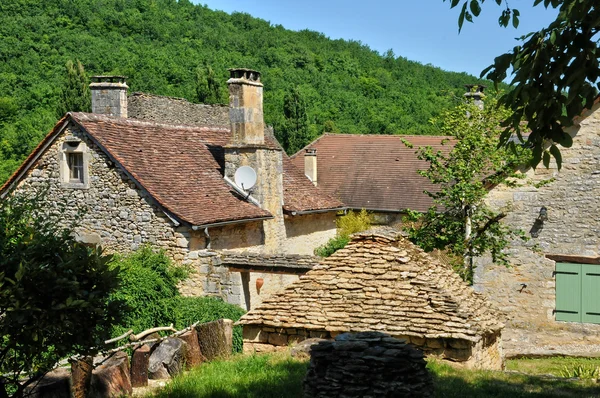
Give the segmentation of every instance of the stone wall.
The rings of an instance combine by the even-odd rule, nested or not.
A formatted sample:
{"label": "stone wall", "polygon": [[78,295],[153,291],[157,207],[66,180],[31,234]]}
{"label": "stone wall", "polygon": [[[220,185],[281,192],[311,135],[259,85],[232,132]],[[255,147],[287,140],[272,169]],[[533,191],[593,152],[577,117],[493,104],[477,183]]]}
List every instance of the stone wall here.
{"label": "stone wall", "polygon": [[[504,368],[501,337],[499,333],[484,336],[477,343],[461,339],[439,338],[423,338],[414,336],[398,335],[393,335],[394,338],[401,339],[423,351],[426,356],[453,363],[471,369],[479,369],[500,370]],[[280,351],[286,349],[291,345],[312,338],[333,339],[342,333],[323,330],[309,330],[298,328],[278,328],[263,326],[245,325],[243,331],[244,353],[256,353]]]}
{"label": "stone wall", "polygon": [[133,118],[146,120],[169,124],[178,124],[204,126],[229,126],[229,107],[225,105],[208,105],[191,103],[184,99],[170,97],[158,96],[142,93],[133,93],[128,98],[128,117]]}
{"label": "stone wall", "polygon": [[308,398],[325,397],[329,398],[342,397],[346,398],[357,397],[432,397],[434,388],[431,376],[426,368],[423,353],[402,341],[378,332],[364,332],[355,334],[342,334],[333,341],[324,341],[312,346],[310,351],[311,359],[307,374],[304,381],[304,396]]}
{"label": "stone wall", "polygon": [[[495,188],[488,194],[488,202],[493,208],[506,210],[508,215],[503,221],[512,227],[523,230],[531,239],[526,242],[518,240],[511,243],[509,260],[511,267],[493,264],[489,257],[476,259],[475,289],[482,292],[507,315],[507,326],[502,336],[507,356],[523,354],[554,353],[577,353],[586,351],[585,346],[591,344],[600,344],[600,325],[559,322],[555,321],[555,263],[543,257],[550,254],[557,255],[600,256],[600,216],[597,211],[600,206],[600,111],[596,110],[569,133],[575,137],[572,148],[561,148],[563,163],[560,173],[554,163],[547,169],[540,165],[536,170],[528,170],[517,188],[501,186]],[[548,220],[541,222],[537,220],[542,207],[547,208]]]}
{"label": "stone wall", "polygon": [[[76,232],[81,240],[95,244],[100,244],[109,251],[124,252],[137,249],[141,245],[147,243],[164,248],[177,260],[183,260],[187,251],[187,243],[190,233],[187,229],[175,227],[171,220],[157,207],[147,193],[139,188],[101,151],[76,126],[69,126],[65,131],[40,158],[18,187],[18,191],[31,193],[37,190],[46,191],[46,203],[50,212],[58,216],[65,226],[70,225],[78,217]],[[60,170],[60,156],[67,136],[76,137],[87,146],[89,175],[89,187],[84,189],[63,187]]]}

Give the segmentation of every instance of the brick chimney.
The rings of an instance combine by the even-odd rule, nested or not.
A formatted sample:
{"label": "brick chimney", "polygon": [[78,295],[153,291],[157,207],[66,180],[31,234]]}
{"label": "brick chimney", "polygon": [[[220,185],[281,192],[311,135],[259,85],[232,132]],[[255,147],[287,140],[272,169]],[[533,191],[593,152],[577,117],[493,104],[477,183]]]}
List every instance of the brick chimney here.
{"label": "brick chimney", "polygon": [[311,181],[317,187],[317,149],[306,149],[305,156],[304,155],[305,174]]}
{"label": "brick chimney", "polygon": [[232,135],[232,144],[236,145],[257,145],[264,144],[263,94],[263,86],[260,80],[260,73],[253,70],[241,68],[230,69],[230,78],[227,82],[229,89],[229,102],[230,108],[229,113]]}
{"label": "brick chimney", "polygon": [[93,76],[90,86],[92,107],[92,113],[116,116],[126,118],[127,116],[127,87],[124,76]]}
{"label": "brick chimney", "polygon": [[484,90],[486,87],[485,85],[475,84],[465,84],[466,92],[463,96],[469,100],[473,100],[474,104],[482,110],[484,106],[484,99],[485,97]]}

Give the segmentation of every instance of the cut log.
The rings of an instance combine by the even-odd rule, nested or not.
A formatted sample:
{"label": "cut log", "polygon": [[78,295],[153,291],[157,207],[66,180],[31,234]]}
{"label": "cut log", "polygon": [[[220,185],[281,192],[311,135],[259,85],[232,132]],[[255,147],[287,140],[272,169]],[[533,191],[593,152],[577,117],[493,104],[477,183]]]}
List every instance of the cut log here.
{"label": "cut log", "polygon": [[87,398],[89,395],[93,366],[93,359],[90,355],[77,360],[71,361],[71,394],[73,398]]}
{"label": "cut log", "polygon": [[232,352],[233,330],[233,320],[221,319],[220,320],[208,323],[197,325],[196,328],[201,353],[209,360],[217,358],[230,356]]}
{"label": "cut log", "polygon": [[89,398],[103,398],[128,396],[132,394],[132,389],[130,375],[129,360],[127,354],[121,351],[116,353],[109,359],[93,371]]}
{"label": "cut log", "polygon": [[148,372],[150,353],[150,345],[143,345],[134,351],[132,356],[131,369],[131,379],[132,387],[144,387],[148,385]]}
{"label": "cut log", "polygon": [[206,360],[202,354],[200,348],[198,340],[197,330],[193,329],[183,334],[179,338],[186,343],[185,360],[186,368],[189,369],[196,366],[200,364]]}
{"label": "cut log", "polygon": [[152,353],[149,360],[148,374],[151,379],[161,379],[168,378],[177,374],[183,370],[183,365],[185,353],[185,346],[182,340],[178,338],[168,338],[163,341],[160,344]]}

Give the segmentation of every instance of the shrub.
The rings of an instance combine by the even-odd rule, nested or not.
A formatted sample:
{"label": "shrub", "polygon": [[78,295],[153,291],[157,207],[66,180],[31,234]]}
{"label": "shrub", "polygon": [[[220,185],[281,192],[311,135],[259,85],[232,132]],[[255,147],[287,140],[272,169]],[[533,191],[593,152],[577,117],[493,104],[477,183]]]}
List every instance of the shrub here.
{"label": "shrub", "polygon": [[320,246],[315,249],[315,254],[322,257],[328,257],[338,250],[344,248],[349,243],[351,234],[367,230],[371,227],[372,221],[371,217],[365,209],[362,209],[358,214],[349,209],[348,213],[340,217],[335,221],[338,229],[335,237],[330,239],[325,245]]}
{"label": "shrub", "polygon": [[120,303],[118,299],[107,301],[110,293],[117,289],[119,268],[109,266],[110,257],[103,255],[101,251],[76,242],[70,229],[58,227],[57,219],[48,215],[40,215],[39,205],[44,196],[28,197],[14,195],[3,199],[0,203],[0,336],[0,372],[3,376],[0,380],[0,396],[20,396],[32,380],[19,383],[20,372],[37,372],[44,375],[59,360],[72,354],[93,354],[108,336],[112,325],[117,322],[120,311]]}
{"label": "shrub", "polygon": [[586,365],[580,364],[575,366],[564,366],[561,372],[562,377],[570,378],[589,379],[598,379],[600,375],[600,367],[592,365]]}
{"label": "shrub", "polygon": [[366,209],[362,209],[361,211],[357,213],[351,210],[348,211],[345,215],[338,218],[336,223],[338,229],[337,236],[347,237],[352,234],[370,229],[372,224],[372,220]]}
{"label": "shrub", "polygon": [[[211,297],[184,297],[180,296],[172,299],[170,303],[174,311],[174,321],[176,328],[180,329],[186,327],[195,322],[208,322],[224,318],[236,321],[246,312],[240,307],[226,303],[217,298]],[[233,352],[242,352],[243,345],[242,330],[242,326],[235,326],[233,336]]]}
{"label": "shrub", "polygon": [[[137,333],[147,329],[159,326],[167,326],[172,323],[180,330],[198,321],[203,323],[225,318],[237,321],[244,312],[240,307],[226,303],[219,299],[208,297],[182,297],[177,288],[177,283],[187,276],[187,272],[184,268],[174,265],[163,251],[156,251],[149,247],[144,247],[136,252],[126,256],[119,256],[112,264],[121,268],[121,288],[111,296],[111,300],[124,301],[128,307],[123,316],[123,321],[113,329],[112,335],[117,336],[132,328]],[[234,332],[234,351],[241,351],[242,347],[241,327],[235,327]]]}

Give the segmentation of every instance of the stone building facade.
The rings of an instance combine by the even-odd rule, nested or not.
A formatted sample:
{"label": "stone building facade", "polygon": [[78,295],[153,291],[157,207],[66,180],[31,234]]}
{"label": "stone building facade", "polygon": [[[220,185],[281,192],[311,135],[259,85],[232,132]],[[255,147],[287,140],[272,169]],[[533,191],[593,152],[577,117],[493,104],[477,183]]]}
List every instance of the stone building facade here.
{"label": "stone building facade", "polygon": [[[176,261],[190,266],[194,274],[179,288],[186,295],[213,295],[246,308],[254,307],[265,295],[298,278],[296,273],[230,272],[222,260],[224,250],[262,254],[312,254],[314,249],[335,235],[335,215],[342,205],[313,186],[300,170],[295,169],[262,122],[262,89],[259,73],[235,69],[229,82],[232,90],[232,113],[228,107],[191,104],[184,100],[136,94],[131,97],[131,108],[123,100],[127,87],[121,78],[97,79],[92,84],[93,110],[109,114],[69,113],[62,118],[0,191],[1,197],[15,190],[21,192],[46,191],[44,205],[67,225],[75,223],[75,232],[82,241],[100,245],[110,252],[128,252],[146,244],[162,248]],[[257,188],[246,191],[235,183],[233,174],[240,165],[252,166],[257,173]],[[236,141],[231,138],[236,123],[247,123],[261,142]],[[263,289],[253,289],[258,278],[263,278]],[[238,116],[234,123],[229,124],[228,112]],[[253,92],[246,101],[238,101],[249,90]]]}
{"label": "stone building facade", "polygon": [[501,333],[503,325],[487,300],[464,283],[451,267],[439,262],[391,229],[379,229],[355,235],[349,245],[325,259],[295,282],[265,300],[242,317],[238,323],[243,325],[244,350],[248,352],[266,352],[286,349],[289,345],[310,338],[331,339],[345,332],[379,331],[401,339],[419,348],[428,356],[450,361],[469,368],[490,369],[503,369],[503,357]]}
{"label": "stone building facade", "polygon": [[[600,312],[593,309],[600,306],[600,301],[591,297],[580,297],[575,284],[573,289],[561,279],[564,275],[560,267],[562,263],[586,264],[600,268],[600,222],[598,211],[600,204],[600,111],[597,104],[592,110],[583,115],[568,132],[573,138],[572,148],[561,148],[562,166],[560,172],[554,163],[547,169],[542,166],[525,172],[525,179],[518,181],[518,187],[499,186],[491,190],[488,196],[488,203],[494,208],[507,210],[507,216],[504,221],[513,228],[523,230],[530,239],[525,242],[519,240],[512,243],[509,249],[510,268],[492,263],[490,258],[478,258],[474,281],[474,288],[486,295],[506,316],[507,324],[503,334],[506,355],[535,354],[566,354],[589,355],[593,346],[600,346],[600,325],[591,323],[574,321],[560,321],[565,313],[577,312],[577,308],[568,309],[562,308],[562,300],[573,301],[589,301],[591,316]],[[600,283],[590,280],[590,290],[600,292]],[[573,273],[572,278],[581,277]]]}

